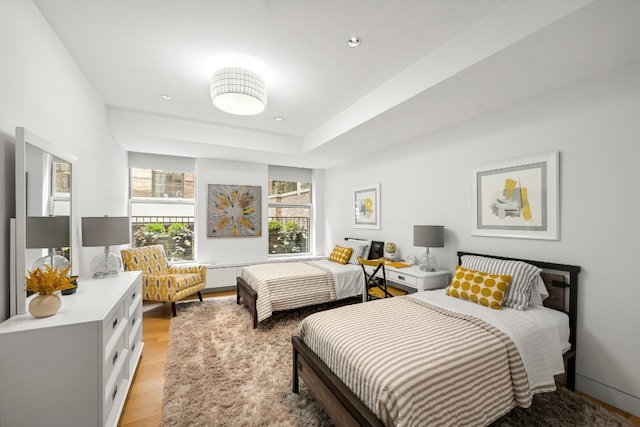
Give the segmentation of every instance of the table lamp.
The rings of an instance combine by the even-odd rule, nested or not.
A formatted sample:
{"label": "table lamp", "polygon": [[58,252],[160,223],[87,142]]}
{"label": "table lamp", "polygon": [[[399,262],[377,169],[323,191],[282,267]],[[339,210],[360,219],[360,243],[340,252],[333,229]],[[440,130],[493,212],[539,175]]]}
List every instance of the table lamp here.
{"label": "table lamp", "polygon": [[33,263],[32,268],[35,269],[49,265],[53,268],[64,269],[69,265],[69,261],[63,256],[55,254],[55,248],[65,248],[70,246],[70,220],[69,216],[45,216],[41,217],[26,217],[26,248],[31,249],[40,249],[47,248],[50,253],[38,259]]}
{"label": "table lamp", "polygon": [[444,247],[444,226],[432,225],[414,225],[413,238],[414,239],[413,244],[418,247],[425,247],[426,251],[418,257],[418,265],[420,266],[420,270],[425,271],[432,272],[437,270],[438,264],[436,257],[432,254],[431,254],[429,249],[433,247]]}
{"label": "table lamp", "polygon": [[111,276],[118,275],[122,267],[122,262],[119,256],[114,254],[109,251],[109,245],[115,245],[126,244],[130,242],[130,229],[128,217],[110,217],[105,215],[104,217],[83,217],[81,226],[82,230],[82,244],[89,247],[104,246],[105,250],[103,254],[98,255],[91,260],[90,268],[94,278],[103,278]]}

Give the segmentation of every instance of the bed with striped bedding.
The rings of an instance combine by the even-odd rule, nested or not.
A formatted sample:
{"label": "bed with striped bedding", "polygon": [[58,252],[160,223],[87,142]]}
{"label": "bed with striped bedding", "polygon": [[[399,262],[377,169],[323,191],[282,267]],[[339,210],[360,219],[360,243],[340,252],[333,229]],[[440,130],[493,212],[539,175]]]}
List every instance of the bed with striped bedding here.
{"label": "bed with striped bedding", "polygon": [[[425,426],[432,425],[482,425],[487,424],[507,412],[516,405],[526,407],[530,405],[532,397],[523,364],[512,340],[498,329],[472,316],[455,313],[410,297],[401,297],[344,307],[312,315],[301,321],[298,335],[305,343],[360,399],[385,425]],[[488,389],[491,393],[478,393],[479,385]]]}
{"label": "bed with striped bedding", "polygon": [[361,270],[359,266],[351,265],[342,265],[324,260],[316,261],[267,263],[248,266],[244,266],[237,278],[238,290],[238,304],[242,297],[253,310],[254,328],[262,321],[272,316],[273,312],[294,309],[333,301],[344,298],[361,294]]}
{"label": "bed with striped bedding", "polygon": [[[535,381],[535,369],[529,377],[526,372],[534,365],[527,349],[521,357],[524,347],[522,337],[513,333],[523,327],[535,336],[547,335],[548,329],[543,333],[536,314],[509,308],[513,313],[506,316],[508,324],[499,326],[492,317],[471,310],[475,316],[458,306],[467,302],[448,297],[442,292],[442,298],[457,300],[456,305],[443,304],[439,298],[430,298],[440,291],[432,291],[338,308],[309,316],[300,323],[298,333],[292,336],[293,354],[293,370],[292,389],[297,394],[301,379],[336,424],[358,426],[487,425],[517,406],[529,407],[534,393],[555,390],[554,375],[562,371],[562,356],[567,371],[566,386],[572,390],[575,383],[577,292],[579,267],[541,261],[519,260],[528,262],[543,269],[542,276],[551,295],[540,310],[556,313],[552,318],[563,318],[570,328],[568,346],[563,346],[554,357],[560,357],[560,366],[543,383]],[[480,255],[458,252],[459,259],[462,255]],[[539,352],[532,357],[537,361]]]}

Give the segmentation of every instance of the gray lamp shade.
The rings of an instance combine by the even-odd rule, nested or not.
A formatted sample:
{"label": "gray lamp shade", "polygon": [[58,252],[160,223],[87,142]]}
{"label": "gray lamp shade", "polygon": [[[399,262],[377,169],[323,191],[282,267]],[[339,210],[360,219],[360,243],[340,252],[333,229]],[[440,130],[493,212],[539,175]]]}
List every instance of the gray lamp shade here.
{"label": "gray lamp shade", "polygon": [[112,245],[125,244],[130,242],[130,238],[129,217],[111,217],[105,216],[103,217],[83,217],[81,226],[82,228],[82,245],[91,247],[98,246],[107,246]]}
{"label": "gray lamp shade", "polygon": [[26,248],[56,248],[69,247],[70,243],[70,220],[69,216],[50,216],[46,217],[26,217]]}
{"label": "gray lamp shade", "polygon": [[444,247],[444,226],[434,225],[414,225],[413,236],[413,245],[417,247],[424,247],[428,248],[437,247]]}

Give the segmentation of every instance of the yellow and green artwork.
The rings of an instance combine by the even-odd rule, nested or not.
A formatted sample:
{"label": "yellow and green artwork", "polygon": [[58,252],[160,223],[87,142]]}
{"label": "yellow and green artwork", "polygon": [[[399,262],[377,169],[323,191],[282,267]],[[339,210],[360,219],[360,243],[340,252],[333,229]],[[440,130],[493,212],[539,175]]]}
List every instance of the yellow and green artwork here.
{"label": "yellow and green artwork", "polygon": [[360,188],[354,190],[355,214],[354,218],[355,220],[354,227],[359,228],[380,228],[380,194],[380,188],[379,184],[369,186]]}
{"label": "yellow and green artwork", "polygon": [[474,235],[548,239],[558,239],[558,152],[549,152],[518,159],[497,162],[481,166],[474,170]]}
{"label": "yellow and green artwork", "polygon": [[213,184],[208,184],[207,220],[207,237],[224,237],[261,236],[261,186]]}

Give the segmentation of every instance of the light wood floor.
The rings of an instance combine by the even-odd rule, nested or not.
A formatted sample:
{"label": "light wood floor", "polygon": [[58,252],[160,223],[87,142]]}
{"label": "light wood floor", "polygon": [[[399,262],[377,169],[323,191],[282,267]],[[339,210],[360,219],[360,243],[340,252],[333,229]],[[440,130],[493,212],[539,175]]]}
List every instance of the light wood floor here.
{"label": "light wood floor", "polygon": [[[157,427],[160,423],[162,412],[162,401],[164,382],[164,368],[166,359],[171,315],[170,304],[144,302],[143,335],[144,345],[143,354],[123,411],[119,425],[123,427]],[[591,399],[609,409],[622,415],[630,420],[635,426],[640,427],[640,417],[633,416],[592,398]],[[235,295],[235,291],[202,294],[206,298]]]}

